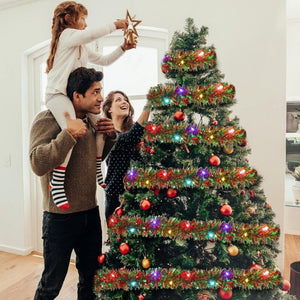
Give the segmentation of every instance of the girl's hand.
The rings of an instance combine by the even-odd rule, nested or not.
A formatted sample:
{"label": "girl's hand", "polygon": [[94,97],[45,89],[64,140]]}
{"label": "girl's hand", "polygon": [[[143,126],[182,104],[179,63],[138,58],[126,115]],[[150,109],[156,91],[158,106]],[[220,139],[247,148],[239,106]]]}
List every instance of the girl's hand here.
{"label": "girl's hand", "polygon": [[126,30],[129,24],[127,20],[125,19],[117,19],[114,23],[116,27],[116,29],[123,29],[124,32],[125,28]]}
{"label": "girl's hand", "polygon": [[135,43],[129,43],[127,39],[124,39],[124,41],[122,45],[121,46],[121,47],[124,52],[131,49],[136,48],[137,43],[137,39],[135,37],[134,42]]}

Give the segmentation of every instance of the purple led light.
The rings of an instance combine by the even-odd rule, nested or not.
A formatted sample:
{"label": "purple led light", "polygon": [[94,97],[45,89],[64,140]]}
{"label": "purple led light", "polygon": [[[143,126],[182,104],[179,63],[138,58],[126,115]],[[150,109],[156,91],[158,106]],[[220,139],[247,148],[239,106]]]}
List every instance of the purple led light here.
{"label": "purple led light", "polygon": [[234,275],[231,270],[223,270],[221,274],[221,276],[225,279],[230,280]]}
{"label": "purple led light", "polygon": [[187,92],[187,91],[184,86],[180,87],[182,86],[178,86],[177,88],[176,86],[175,93],[180,96],[185,96]]}
{"label": "purple led light", "polygon": [[138,173],[137,170],[133,169],[130,169],[127,173],[127,177],[130,181],[134,181]]}
{"label": "purple led light", "polygon": [[170,58],[170,56],[166,55],[163,59],[162,61],[163,63],[167,63]]}
{"label": "purple led light", "polygon": [[206,179],[209,175],[209,173],[207,169],[199,169],[197,173],[198,176],[204,179]]}
{"label": "purple led light", "polygon": [[231,226],[231,223],[227,223],[223,222],[221,226],[220,225],[221,230],[228,233],[229,232],[234,228]]}
{"label": "purple led light", "polygon": [[160,280],[161,274],[161,273],[158,269],[154,269],[156,270],[153,270],[150,274],[151,279],[156,282]]}
{"label": "purple led light", "polygon": [[159,218],[155,217],[151,219],[149,223],[150,226],[154,229],[156,229],[158,226],[159,228],[160,222]]}
{"label": "purple led light", "polygon": [[197,132],[197,127],[195,124],[194,126],[190,125],[186,128],[187,133],[191,135],[195,135]]}

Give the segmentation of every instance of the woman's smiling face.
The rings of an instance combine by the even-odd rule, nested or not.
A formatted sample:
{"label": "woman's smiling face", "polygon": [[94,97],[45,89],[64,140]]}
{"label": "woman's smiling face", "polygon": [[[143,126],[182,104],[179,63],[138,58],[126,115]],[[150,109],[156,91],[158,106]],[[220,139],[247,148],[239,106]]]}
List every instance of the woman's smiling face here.
{"label": "woman's smiling face", "polygon": [[122,94],[118,93],[117,93],[113,95],[113,101],[111,106],[109,110],[110,113],[112,118],[117,117],[127,117],[129,113],[129,104],[127,100]]}

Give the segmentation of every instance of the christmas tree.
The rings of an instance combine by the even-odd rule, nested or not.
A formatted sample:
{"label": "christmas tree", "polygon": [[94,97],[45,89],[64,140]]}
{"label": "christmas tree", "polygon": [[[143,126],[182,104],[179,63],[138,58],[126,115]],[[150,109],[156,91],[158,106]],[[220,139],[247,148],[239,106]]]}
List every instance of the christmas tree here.
{"label": "christmas tree", "polygon": [[121,206],[108,221],[108,228],[110,251],[98,257],[103,266],[95,278],[95,290],[100,299],[168,299],[172,300],[181,299],[295,299],[282,290],[288,290],[289,283],[283,280],[275,262],[278,251],[279,227],[273,222],[274,214],[260,186],[262,178],[249,164],[247,157],[249,150],[246,139],[246,131],[240,127],[238,117],[231,119],[229,107],[235,103],[235,89],[233,85],[222,81],[224,77],[217,68],[215,48],[206,46],[207,27],[197,29],[192,19],[188,19],[184,33],[175,32],[170,47],[162,62],[162,70],[170,82],[150,88],[148,95],[153,114],[152,122],[147,125],[143,141],[140,145],[143,162],[133,162],[124,179],[126,191],[121,198]]}

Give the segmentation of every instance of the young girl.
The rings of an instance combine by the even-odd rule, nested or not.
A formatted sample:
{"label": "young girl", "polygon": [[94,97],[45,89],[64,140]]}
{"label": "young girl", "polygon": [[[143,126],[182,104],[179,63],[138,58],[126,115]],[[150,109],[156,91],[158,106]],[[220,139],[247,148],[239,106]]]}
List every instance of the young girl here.
{"label": "young girl", "polygon": [[[136,44],[128,44],[126,41],[114,51],[108,55],[104,56],[88,48],[86,44],[103,36],[112,32],[117,29],[121,29],[125,30],[128,26],[127,20],[118,20],[111,24],[105,26],[94,28],[87,28],[86,19],[88,13],[86,8],[81,4],[71,1],[65,1],[58,5],[54,12],[52,28],[52,38],[50,48],[50,54],[47,62],[48,84],[46,90],[46,105],[50,110],[56,119],[62,130],[67,128],[67,123],[64,113],[69,113],[71,119],[76,119],[73,106],[66,94],[66,87],[69,74],[78,67],[87,66],[88,61],[95,64],[102,65],[108,65],[112,63],[122,55],[127,50],[136,47]],[[53,177],[50,184],[50,188],[54,202],[60,209],[68,209],[69,205],[64,188],[65,173],[72,151],[71,149],[66,157],[64,162],[53,171]],[[96,160],[97,172],[97,180],[100,185],[103,184],[101,169],[101,158],[103,146],[103,136],[97,133],[97,156]],[[99,116],[88,115],[94,125],[99,118]]]}

